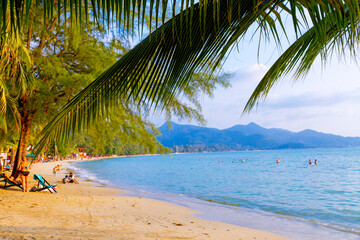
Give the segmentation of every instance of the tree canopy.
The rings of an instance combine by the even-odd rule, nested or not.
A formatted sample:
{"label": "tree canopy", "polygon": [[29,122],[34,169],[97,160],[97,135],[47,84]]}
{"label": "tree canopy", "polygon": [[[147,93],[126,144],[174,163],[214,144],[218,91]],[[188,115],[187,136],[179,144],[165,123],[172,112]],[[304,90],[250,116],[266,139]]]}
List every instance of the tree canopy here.
{"label": "tree canopy", "polygon": [[[246,108],[248,110],[255,106],[258,100],[265,96],[279,78],[295,69],[295,78],[306,73],[318,55],[325,61],[332,52],[337,51],[342,54],[349,50],[354,54],[359,40],[358,28],[359,10],[359,2],[352,0],[343,1],[335,0],[304,0],[292,1],[234,0],[230,1],[202,0],[198,2],[185,0],[163,1],[146,0],[62,1],[45,0],[36,2],[36,6],[44,7],[44,19],[51,22],[57,14],[56,22],[65,22],[66,27],[81,29],[81,21],[92,19],[94,23],[102,23],[109,30],[113,27],[126,30],[133,29],[136,24],[140,30],[144,25],[149,26],[150,34],[117,62],[69,102],[44,129],[40,143],[36,149],[38,153],[48,139],[55,139],[61,136],[67,137],[93,123],[96,118],[110,109],[123,103],[160,110],[166,109],[177,98],[183,94],[194,73],[201,72],[213,74],[223,62],[229,52],[245,35],[252,26],[263,36],[273,39],[280,45],[280,34],[285,31],[283,21],[289,16],[293,23],[293,30],[297,35],[297,39],[273,66],[254,92]],[[27,0],[1,1],[0,21],[3,32],[15,33],[27,24],[26,19],[32,12],[32,0]],[[168,11],[172,17],[165,23]],[[6,32],[9,27],[6,19],[10,19],[10,31]],[[155,30],[150,28],[155,22]],[[160,20],[162,25],[158,28]]]}

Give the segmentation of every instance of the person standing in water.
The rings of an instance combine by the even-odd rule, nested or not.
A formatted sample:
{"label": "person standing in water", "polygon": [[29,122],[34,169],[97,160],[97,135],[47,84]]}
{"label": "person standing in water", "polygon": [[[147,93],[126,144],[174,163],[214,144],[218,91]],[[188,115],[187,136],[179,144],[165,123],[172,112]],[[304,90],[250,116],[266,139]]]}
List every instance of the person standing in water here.
{"label": "person standing in water", "polygon": [[314,165],[317,165],[317,160],[315,158],[314,162]]}
{"label": "person standing in water", "polygon": [[28,192],[28,176],[30,172],[30,161],[27,160],[25,156],[24,155],[23,160],[20,165],[18,171],[19,169],[19,171],[21,178],[23,190],[23,192]]}
{"label": "person standing in water", "polygon": [[312,165],[311,159],[309,159],[309,165]]}

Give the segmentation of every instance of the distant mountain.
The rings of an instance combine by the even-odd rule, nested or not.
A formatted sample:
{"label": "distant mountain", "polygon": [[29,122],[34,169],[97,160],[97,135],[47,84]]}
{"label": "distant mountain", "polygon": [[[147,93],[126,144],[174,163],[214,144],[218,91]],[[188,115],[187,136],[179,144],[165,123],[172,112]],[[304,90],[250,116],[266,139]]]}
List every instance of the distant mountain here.
{"label": "distant mountain", "polygon": [[312,130],[306,130],[299,132],[293,132],[278,128],[264,128],[254,123],[250,123],[247,125],[236,125],[230,128],[221,130],[214,128],[208,128],[191,125],[182,125],[171,122],[172,129],[165,124],[159,128],[162,134],[156,138],[166,147],[174,148],[177,152],[198,151],[222,151],[237,150],[274,149],[301,148],[314,148],[321,147],[325,148],[332,147],[339,147],[360,146],[360,137],[345,137],[337,135],[323,133]]}

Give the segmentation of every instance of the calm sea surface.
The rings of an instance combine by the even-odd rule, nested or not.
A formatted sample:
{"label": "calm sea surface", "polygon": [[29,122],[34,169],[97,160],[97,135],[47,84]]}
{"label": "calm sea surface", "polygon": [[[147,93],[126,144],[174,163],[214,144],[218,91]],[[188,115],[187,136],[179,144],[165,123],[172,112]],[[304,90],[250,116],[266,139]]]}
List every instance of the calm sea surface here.
{"label": "calm sea surface", "polygon": [[[73,166],[81,177],[90,179],[120,188],[131,189],[150,195],[154,193],[165,198],[177,199],[176,203],[190,200],[196,205],[202,204],[209,206],[210,201],[218,218],[209,215],[209,218],[245,225],[241,222],[236,222],[236,214],[247,212],[256,215],[251,227],[268,230],[264,222],[268,221],[273,223],[279,220],[275,232],[297,239],[360,239],[360,148],[345,148],[343,149],[313,149],[233,152],[188,154],[178,154],[167,156],[152,156],[130,157],[78,163]],[[293,227],[301,226],[302,230],[297,233],[282,231],[281,226]],[[308,164],[309,159],[319,161],[317,166]],[[279,156],[281,163],[275,164]]]}

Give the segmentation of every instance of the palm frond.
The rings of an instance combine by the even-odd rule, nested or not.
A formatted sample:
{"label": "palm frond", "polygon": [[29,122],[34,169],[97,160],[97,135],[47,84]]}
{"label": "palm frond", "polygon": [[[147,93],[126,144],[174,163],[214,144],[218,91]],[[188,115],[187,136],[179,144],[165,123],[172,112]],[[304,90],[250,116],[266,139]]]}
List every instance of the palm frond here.
{"label": "palm frond", "polygon": [[[201,12],[199,4],[194,7],[175,17],[142,41],[99,77],[70,101],[61,110],[42,131],[42,138],[34,150],[38,155],[49,139],[60,139],[65,140],[82,130],[86,128],[100,116],[104,116],[109,109],[121,103],[134,103],[138,106],[145,105],[157,109],[165,109],[167,104],[171,104],[172,100],[181,93],[194,73],[202,71],[212,72],[221,62],[227,52],[233,45],[260,16],[267,9],[273,9],[275,4],[271,1],[264,1],[259,5],[254,5],[254,1],[244,1],[238,0],[238,5],[233,11],[231,21],[227,18],[228,4],[222,0],[220,5],[207,5],[207,18],[205,22],[196,21],[192,22],[180,21],[180,17],[198,19]],[[172,38],[174,24],[176,29],[182,29],[177,39]],[[219,22],[213,22],[214,11],[219,17]],[[206,34],[199,34],[200,27]]]}
{"label": "palm frond", "polygon": [[[179,35],[179,29],[176,28],[176,21],[180,22],[180,26],[184,26],[184,21],[191,28],[193,22],[198,21],[203,24],[198,25],[203,36],[205,36],[205,25],[207,21],[213,21],[215,25],[221,26],[221,18],[226,18],[231,22],[233,17],[236,17],[236,11],[241,11],[240,6],[237,1],[201,0],[202,1],[176,0],[171,1],[165,0],[90,0],[45,0],[41,1],[27,0],[0,0],[0,32],[6,31],[6,19],[11,18],[11,32],[21,29],[22,26],[27,24],[27,17],[31,12],[32,7],[43,6],[44,10],[44,20],[51,20],[55,14],[59,16],[58,22],[70,20],[71,24],[80,26],[82,18],[93,18],[96,22],[105,24],[109,27],[113,25],[120,29],[132,30],[137,26],[142,29],[144,26],[151,26],[155,24],[156,28],[165,22],[167,13],[171,12],[172,19],[179,15],[173,23],[173,38]],[[353,18],[358,18],[357,9],[359,5],[358,1],[352,0],[305,0],[289,1],[281,0],[272,2],[285,9],[293,16],[294,27],[298,30],[301,20],[307,21],[309,16],[313,24],[319,22],[325,13],[337,11],[340,15],[347,9],[351,12]],[[262,5],[263,0],[245,0],[242,5],[249,3],[254,6],[258,6]],[[221,9],[225,2],[227,6],[227,11],[222,11]],[[185,14],[186,10],[190,14]],[[220,17],[220,13],[225,15]],[[212,12],[207,11],[211,8]],[[197,12],[196,16],[192,13]]]}
{"label": "palm frond", "polygon": [[[349,40],[353,41],[356,37],[358,14],[358,2],[353,0],[342,1],[304,0],[294,2],[288,9],[283,0],[273,1],[262,1],[244,0],[222,1],[202,1],[183,11],[148,36],[66,105],[59,112],[43,130],[39,144],[33,150],[38,155],[49,139],[56,139],[65,140],[92,124],[99,116],[105,116],[108,109],[120,104],[134,103],[138,106],[144,105],[159,110],[164,110],[168,104],[184,90],[192,75],[197,72],[211,72],[218,66],[235,43],[241,39],[253,24],[257,24],[259,31],[272,36],[275,40],[279,40],[277,21],[281,30],[282,24],[280,9],[292,14],[295,30],[300,34],[300,27],[302,23],[313,25],[312,29],[300,37],[294,46],[287,51],[290,59],[294,56],[299,59],[294,49],[303,47],[303,41],[310,41],[306,38],[316,39],[316,46],[325,46],[329,40],[328,24],[332,26],[334,35],[347,33]],[[309,57],[300,60],[305,64],[298,70],[303,74],[315,53],[308,51]],[[281,68],[286,68],[282,63],[279,67],[272,69],[274,73],[280,72]],[[160,10],[158,1],[152,4],[156,11]],[[131,10],[130,3],[123,2],[128,5],[123,9]],[[297,18],[298,14],[303,17],[302,22]],[[129,11],[122,14],[129,15]]]}
{"label": "palm frond", "polygon": [[33,82],[28,70],[32,67],[31,60],[28,50],[24,45],[19,35],[10,34],[10,19],[7,19],[7,31],[4,33],[0,33],[0,113],[6,112],[7,102],[6,104],[7,95],[12,93],[8,91],[9,86],[16,86],[18,94],[23,95],[28,89],[32,88]]}
{"label": "palm frond", "polygon": [[[329,14],[320,21],[317,26],[312,27],[293,43],[274,63],[259,83],[248,101],[244,109],[244,113],[247,113],[257,105],[261,99],[265,99],[272,87],[283,77],[293,72],[293,79],[296,80],[305,77],[317,57],[321,57],[323,64],[325,64],[332,54],[336,51],[340,57],[345,55],[348,50],[354,57],[360,42],[359,22],[359,18],[354,18],[350,10],[344,13],[345,18],[340,20],[338,14]],[[321,39],[318,33],[319,29],[324,32]],[[341,23],[338,21],[344,21]]]}

